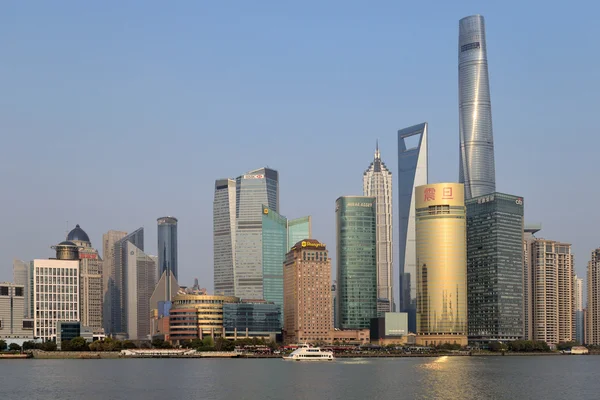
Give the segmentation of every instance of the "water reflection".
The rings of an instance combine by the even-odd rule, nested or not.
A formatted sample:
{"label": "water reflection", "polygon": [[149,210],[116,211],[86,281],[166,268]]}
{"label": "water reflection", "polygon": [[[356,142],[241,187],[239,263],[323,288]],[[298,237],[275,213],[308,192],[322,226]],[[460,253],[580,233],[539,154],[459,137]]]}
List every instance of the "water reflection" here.
{"label": "water reflection", "polygon": [[539,357],[449,357],[427,358],[341,359],[331,363],[303,363],[278,360],[220,360],[192,359],[110,360],[45,360],[3,361],[0,365],[2,400],[71,399],[127,399],[162,400],[175,398],[223,400],[228,399],[344,399],[517,399],[597,399],[600,388],[597,372],[600,368],[600,356],[554,356]]}

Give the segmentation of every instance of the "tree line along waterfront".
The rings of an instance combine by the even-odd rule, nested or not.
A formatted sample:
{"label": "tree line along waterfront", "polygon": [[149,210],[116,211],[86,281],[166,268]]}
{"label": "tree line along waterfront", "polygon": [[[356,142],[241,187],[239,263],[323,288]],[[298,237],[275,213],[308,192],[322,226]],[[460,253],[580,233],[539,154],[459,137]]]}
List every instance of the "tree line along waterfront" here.
{"label": "tree line along waterfront", "polygon": [[[258,338],[234,340],[228,340],[220,337],[214,340],[210,337],[185,341],[178,346],[174,346],[168,341],[157,339],[150,341],[117,340],[110,338],[100,341],[88,342],[82,337],[76,337],[70,340],[61,341],[60,351],[55,342],[51,341],[40,343],[32,341],[24,342],[22,347],[12,342],[9,347],[5,341],[0,340],[0,351],[5,354],[18,354],[29,353],[33,351],[54,352],[58,354],[62,352],[118,352],[131,349],[188,349],[200,352],[234,352],[246,355],[278,357],[293,351],[294,346],[285,346],[279,343]],[[576,342],[569,342],[559,343],[554,351],[544,341],[535,341],[520,340],[504,343],[492,343],[486,350],[452,344],[443,344],[436,346],[400,346],[392,344],[384,346],[372,345],[344,345],[337,343],[323,347],[332,351],[339,357],[368,357],[379,356],[384,357],[456,355],[531,354],[558,354],[569,352],[571,348],[580,345]],[[586,346],[590,354],[600,354],[600,346]]]}

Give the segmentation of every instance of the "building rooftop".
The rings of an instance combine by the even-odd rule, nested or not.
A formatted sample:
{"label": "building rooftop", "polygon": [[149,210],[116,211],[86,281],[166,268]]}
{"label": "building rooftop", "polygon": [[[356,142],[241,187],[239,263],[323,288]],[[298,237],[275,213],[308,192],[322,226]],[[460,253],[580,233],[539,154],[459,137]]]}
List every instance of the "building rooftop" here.
{"label": "building rooftop", "polygon": [[68,233],[67,238],[68,241],[75,241],[90,242],[89,236],[87,234],[80,226],[78,223],[75,228]]}

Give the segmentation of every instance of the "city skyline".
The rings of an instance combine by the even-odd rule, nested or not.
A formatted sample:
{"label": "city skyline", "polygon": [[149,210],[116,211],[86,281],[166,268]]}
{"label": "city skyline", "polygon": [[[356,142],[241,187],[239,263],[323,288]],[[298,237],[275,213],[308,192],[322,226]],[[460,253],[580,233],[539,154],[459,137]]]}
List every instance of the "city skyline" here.
{"label": "city skyline", "polygon": [[[558,144],[540,143],[540,138],[563,129],[558,123],[555,129],[544,125],[548,109],[557,109],[563,100],[544,100],[544,113],[534,108],[527,111],[527,119],[509,101],[519,85],[510,81],[526,75],[512,68],[507,60],[519,59],[524,65],[535,65],[536,61],[525,53],[521,46],[502,47],[501,42],[508,42],[528,31],[521,16],[510,20],[513,33],[501,30],[508,25],[507,14],[492,7],[482,6],[476,10],[463,8],[451,13],[442,12],[433,19],[441,24],[414,45],[417,54],[422,54],[417,47],[426,44],[427,50],[440,58],[440,65],[433,70],[440,73],[440,78],[433,81],[440,87],[434,87],[426,82],[426,72],[432,72],[432,65],[411,79],[424,86],[423,91],[429,93],[427,105],[421,98],[395,93],[408,92],[392,90],[387,96],[394,93],[389,109],[384,108],[379,119],[374,109],[367,108],[359,121],[350,117],[348,123],[334,111],[331,119],[321,126],[304,122],[283,133],[280,128],[254,121],[250,123],[251,136],[258,132],[266,132],[255,137],[258,144],[248,147],[256,152],[250,156],[246,150],[249,144],[243,139],[237,143],[225,139],[227,134],[236,130],[230,121],[209,137],[216,142],[216,148],[229,148],[231,154],[219,175],[234,176],[236,172],[255,165],[271,165],[281,172],[282,202],[285,206],[285,215],[313,215],[315,236],[328,243],[333,243],[334,231],[332,214],[329,205],[340,193],[358,193],[360,189],[354,181],[357,172],[361,172],[363,165],[357,165],[343,158],[357,159],[366,146],[371,146],[374,138],[379,137],[382,150],[394,153],[396,129],[419,120],[429,120],[434,134],[431,140],[432,163],[438,163],[430,167],[432,181],[455,180],[458,155],[454,154],[457,147],[456,132],[456,24],[459,18],[477,12],[487,16],[490,70],[493,77],[495,140],[498,190],[518,193],[527,198],[526,221],[543,222],[548,236],[559,240],[573,243],[574,254],[588,254],[596,245],[594,235],[578,234],[590,221],[577,210],[566,207],[568,200],[567,193],[577,193],[583,190],[584,175],[567,183],[569,189],[546,198],[544,187],[534,182],[530,185],[514,182],[514,177],[532,163],[545,168],[536,170],[536,177],[558,178],[556,167],[549,165],[562,146]],[[52,255],[48,247],[62,236],[66,220],[71,221],[68,228],[73,228],[75,220],[83,225],[94,243],[100,243],[100,235],[110,229],[129,229],[136,226],[145,226],[147,230],[148,253],[155,254],[156,233],[153,228],[155,217],[168,214],[177,215],[187,225],[180,235],[186,242],[180,243],[182,284],[211,273],[210,265],[197,266],[193,261],[196,251],[210,259],[210,214],[203,211],[210,208],[210,182],[207,186],[204,180],[212,181],[217,177],[212,174],[207,178],[200,176],[197,182],[192,178],[216,163],[216,158],[208,154],[205,161],[199,160],[191,169],[195,172],[191,176],[184,168],[184,161],[175,161],[171,166],[161,165],[171,173],[181,171],[183,176],[173,178],[175,186],[181,188],[181,197],[168,202],[152,199],[146,204],[140,205],[136,195],[121,190],[126,176],[113,173],[115,169],[109,165],[104,177],[98,176],[96,164],[82,162],[80,170],[73,172],[77,178],[91,173],[90,179],[98,181],[100,186],[107,187],[112,180],[123,199],[123,207],[112,207],[91,197],[80,195],[70,189],[61,194],[50,188],[52,195],[47,208],[39,208],[30,200],[36,198],[31,189],[45,186],[48,176],[35,174],[31,179],[24,179],[21,172],[11,168],[3,175],[10,191],[21,195],[22,200],[17,207],[8,202],[9,223],[16,226],[15,231],[5,235],[0,252],[2,256],[0,275],[4,279],[11,279],[11,263],[13,258],[28,260]],[[35,155],[32,165],[48,164],[44,170],[54,176],[63,174],[63,164],[54,164],[50,156],[39,154],[45,143],[36,143],[37,121],[26,127],[20,127],[19,120],[8,116],[7,125],[16,133],[9,138],[8,148],[24,148],[23,137],[27,138],[28,147]],[[285,145],[298,145],[301,151],[314,151],[317,157],[331,157],[334,143],[347,157],[333,157],[332,164],[337,168],[324,168],[312,165],[300,165],[287,161],[289,157],[284,151]],[[88,111],[63,130],[61,121],[50,123],[48,131],[64,131],[61,142],[71,146],[82,132],[88,132],[80,137],[87,145],[96,131],[85,129],[93,114]],[[308,198],[293,187],[303,176],[325,175],[322,182],[316,182],[315,195]],[[582,147],[580,157],[564,164],[563,169],[573,176],[585,172],[586,152],[594,146],[586,142]],[[576,125],[584,123],[577,116],[586,110],[585,100],[578,96],[579,108],[568,104],[560,112],[568,122],[575,121]],[[131,166],[130,174],[149,185],[154,183],[155,175],[154,167],[150,165],[146,171]],[[302,132],[312,132],[324,142],[318,147],[295,141]],[[170,131],[159,123],[151,129],[147,141],[141,141],[142,154],[156,144],[153,136],[158,128],[164,132]],[[537,81],[520,87],[518,94],[526,101]],[[114,129],[104,121],[99,129],[111,135],[122,135],[124,128]],[[514,143],[524,147],[535,143],[541,154],[530,155],[519,148],[515,148]],[[344,114],[360,114],[353,111],[357,104],[346,101],[341,104]],[[138,113],[134,112],[126,127],[137,133]],[[328,100],[341,98],[344,92],[324,91],[323,96]],[[351,144],[335,142],[342,132],[348,132]],[[359,73],[355,76],[358,89],[363,90],[366,78]],[[186,148],[178,150],[182,160],[194,160]],[[184,183],[190,179],[203,189],[191,191]],[[272,144],[265,138],[278,131],[278,145]],[[579,259],[576,270],[579,275],[585,276],[583,260]],[[577,26],[561,40],[567,40],[579,30],[591,28]],[[74,152],[74,158],[81,162],[83,154],[77,151],[78,147],[70,147]],[[402,27],[394,26],[394,41],[403,33]],[[550,71],[541,73],[546,77],[562,64],[560,60],[558,64],[548,67]],[[315,108],[301,108],[310,115],[321,116]],[[16,107],[24,107],[24,97],[16,97]],[[53,76],[64,80],[64,72],[52,71]],[[51,33],[49,48],[59,46]],[[392,171],[396,171],[393,156],[387,163]],[[416,103],[402,111],[404,102],[410,100]],[[214,129],[202,130],[199,137],[204,138]],[[202,278],[203,285],[211,289],[211,280]],[[445,107],[453,117],[446,117],[444,112],[435,111]],[[127,144],[138,135],[124,135]],[[42,113],[39,122],[52,122]],[[54,104],[55,110],[62,116],[62,106]],[[188,139],[187,134],[175,135],[175,139]],[[9,177],[10,173],[22,180],[21,184]],[[550,54],[548,48],[539,50],[538,54]],[[234,103],[230,112],[237,114],[238,106]],[[41,87],[42,98],[48,94],[46,87]],[[384,76],[393,77],[390,70],[384,69]],[[32,99],[31,107],[35,114],[37,103]],[[331,76],[328,63],[325,67],[325,75]],[[402,46],[413,49],[413,44],[403,42]],[[398,81],[392,81],[392,88],[398,88]],[[73,89],[67,85],[65,91],[73,94]],[[5,162],[15,162],[10,154]],[[18,84],[20,74],[13,71]],[[77,206],[73,208],[73,198],[77,198]],[[584,45],[574,40],[576,48]],[[99,150],[106,154],[106,148],[100,146]],[[387,94],[376,87],[378,94]],[[119,149],[110,158],[122,153]],[[392,29],[388,24],[381,29]],[[176,149],[167,144],[168,150]],[[67,24],[65,31],[73,26]],[[548,41],[554,33],[549,32]],[[40,134],[47,131],[39,128]],[[67,41],[67,48],[73,44]],[[447,41],[445,35],[452,36]],[[151,123],[143,122],[144,127]],[[584,142],[592,139],[585,137]],[[111,181],[104,180],[110,176]],[[560,213],[551,212],[558,209]],[[35,235],[29,236],[35,230]]]}

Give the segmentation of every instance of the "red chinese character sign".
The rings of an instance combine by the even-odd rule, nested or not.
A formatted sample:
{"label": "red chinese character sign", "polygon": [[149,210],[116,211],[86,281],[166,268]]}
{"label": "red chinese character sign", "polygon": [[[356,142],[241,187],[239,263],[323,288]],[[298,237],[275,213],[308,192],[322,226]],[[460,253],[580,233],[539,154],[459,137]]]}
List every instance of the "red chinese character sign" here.
{"label": "red chinese character sign", "polygon": [[435,199],[435,188],[425,188],[424,193],[424,200],[425,202],[430,201],[434,201]]}
{"label": "red chinese character sign", "polygon": [[444,187],[443,190],[443,199],[453,199],[453,191],[452,187]]}

